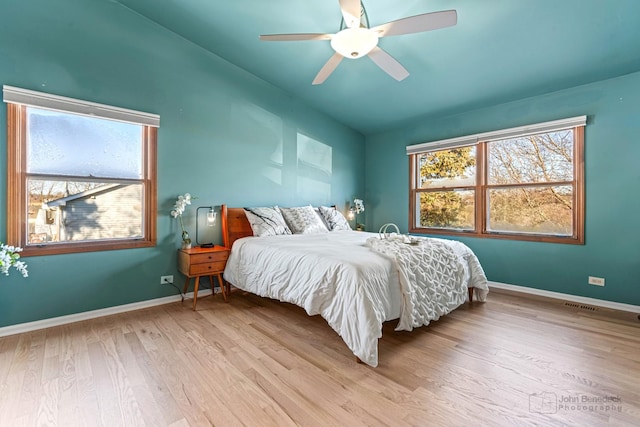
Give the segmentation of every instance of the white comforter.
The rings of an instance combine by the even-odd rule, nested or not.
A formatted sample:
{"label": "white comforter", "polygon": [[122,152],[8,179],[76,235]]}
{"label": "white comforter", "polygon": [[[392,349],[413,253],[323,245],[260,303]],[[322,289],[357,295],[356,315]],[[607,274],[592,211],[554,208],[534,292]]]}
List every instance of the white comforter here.
{"label": "white comforter", "polygon": [[[378,234],[349,231],[336,231],[327,234],[260,237],[251,237],[237,240],[234,244],[224,272],[224,278],[236,287],[258,295],[292,303],[304,308],[309,315],[320,314],[342,338],[352,352],[364,362],[372,366],[378,366],[378,340],[382,334],[382,322],[400,317],[402,306],[407,307],[407,291],[401,289],[397,265],[392,256],[373,251],[366,244],[366,240]],[[470,274],[460,276],[466,282],[459,285],[464,291],[470,284],[486,288],[486,280],[478,263],[472,267],[467,263],[466,271]],[[430,320],[427,316],[419,322],[426,324]],[[470,257],[477,263],[475,256],[469,251]],[[462,262],[469,263],[469,254]],[[418,326],[412,319],[412,326]]]}

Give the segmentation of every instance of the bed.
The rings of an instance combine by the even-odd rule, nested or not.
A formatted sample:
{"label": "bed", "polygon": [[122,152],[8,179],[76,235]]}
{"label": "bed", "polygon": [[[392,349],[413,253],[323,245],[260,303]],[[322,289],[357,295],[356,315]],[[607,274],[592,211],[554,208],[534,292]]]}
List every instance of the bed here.
{"label": "bed", "polygon": [[[424,325],[450,312],[475,296],[478,301],[485,301],[488,290],[487,280],[477,259],[470,249],[460,242],[438,239],[420,239],[419,246],[423,248],[429,247],[429,262],[414,257],[416,250],[399,236],[381,240],[379,234],[347,230],[307,235],[297,234],[260,237],[256,238],[243,208],[229,208],[222,204],[221,215],[224,245],[232,249],[224,273],[227,284],[247,292],[300,306],[310,315],[321,315],[340,336],[358,360],[374,367],[378,364],[378,340],[382,335],[382,322],[399,319],[397,330],[407,330]],[[430,282],[429,286],[414,288],[412,282]],[[398,251],[406,251],[411,258],[401,260]],[[446,263],[454,263],[451,270]]]}

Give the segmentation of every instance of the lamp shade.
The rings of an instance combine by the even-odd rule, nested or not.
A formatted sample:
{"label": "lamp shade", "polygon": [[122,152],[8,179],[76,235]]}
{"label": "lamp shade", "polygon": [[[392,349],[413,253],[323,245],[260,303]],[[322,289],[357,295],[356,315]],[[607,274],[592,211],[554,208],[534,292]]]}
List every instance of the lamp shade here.
{"label": "lamp shade", "polygon": [[378,33],[367,28],[348,28],[341,31],[334,35],[331,41],[331,45],[334,50],[346,58],[354,59],[359,58],[369,53],[378,43]]}
{"label": "lamp shade", "polygon": [[[215,224],[217,215],[215,211],[213,206],[201,206],[196,209],[196,244],[202,247],[213,247],[214,243],[209,240],[209,242],[203,242],[200,240],[203,236],[200,234],[204,234],[207,239],[212,238],[212,231],[206,231],[211,229]],[[206,217],[201,222],[200,213],[201,210],[206,210]],[[203,221],[206,227],[202,231],[199,227]]]}
{"label": "lamp shade", "polygon": [[214,207],[210,207],[207,213],[207,218],[206,223],[207,221],[207,226],[211,227],[215,225],[216,217],[217,215],[213,208]]}

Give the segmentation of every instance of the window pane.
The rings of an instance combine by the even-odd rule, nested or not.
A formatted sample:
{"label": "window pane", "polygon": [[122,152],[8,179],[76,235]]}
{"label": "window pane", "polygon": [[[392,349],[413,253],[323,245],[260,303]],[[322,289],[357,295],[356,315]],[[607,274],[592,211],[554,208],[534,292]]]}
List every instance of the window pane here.
{"label": "window pane", "polygon": [[513,139],[492,142],[488,143],[488,168],[489,184],[537,183],[571,181],[573,180],[573,129],[527,136]]}
{"label": "window pane", "polygon": [[452,191],[437,191],[433,192],[419,193],[420,219],[419,226],[423,227],[456,229],[463,230],[471,230],[475,229],[475,190],[454,190]]}
{"label": "window pane", "polygon": [[135,179],[142,179],[142,126],[97,118],[33,108],[28,108],[27,113],[28,132],[27,145],[27,172],[34,174],[44,174],[86,177],[109,177]]}
{"label": "window pane", "polygon": [[117,239],[142,237],[143,223],[142,215],[143,205],[143,190],[141,184],[109,184],[86,181],[79,182],[71,181],[29,179],[27,183],[28,187],[28,244],[37,244],[74,241]]}
{"label": "window pane", "polygon": [[425,153],[418,155],[418,188],[432,188],[474,186],[476,182],[476,146],[465,147]]}
{"label": "window pane", "polygon": [[526,187],[495,189],[488,190],[489,215],[488,227],[489,231],[561,235],[572,235],[573,215],[573,191],[572,186],[556,186],[552,187]]}

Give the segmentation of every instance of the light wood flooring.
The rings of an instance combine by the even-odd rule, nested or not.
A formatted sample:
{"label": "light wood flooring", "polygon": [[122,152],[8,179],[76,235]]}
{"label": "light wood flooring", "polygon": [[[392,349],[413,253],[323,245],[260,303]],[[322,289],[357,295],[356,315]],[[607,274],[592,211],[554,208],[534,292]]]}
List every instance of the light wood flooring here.
{"label": "light wood flooring", "polygon": [[383,425],[460,426],[573,425],[577,426],[640,425],[640,322],[631,314],[616,316],[603,310],[593,312],[567,307],[556,301],[492,292],[485,303],[466,304],[445,318],[412,332],[394,332],[395,322],[386,324],[379,344],[380,364],[376,369],[357,363],[337,334],[319,317],[308,317],[301,308],[235,292],[227,305],[219,295],[198,300],[198,312],[191,311],[191,300],[18,335],[0,338],[0,426],[231,426],[331,426]]}

